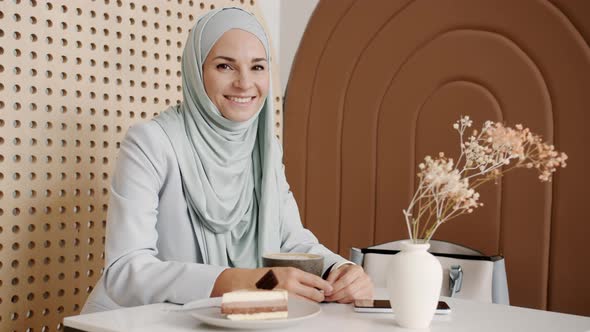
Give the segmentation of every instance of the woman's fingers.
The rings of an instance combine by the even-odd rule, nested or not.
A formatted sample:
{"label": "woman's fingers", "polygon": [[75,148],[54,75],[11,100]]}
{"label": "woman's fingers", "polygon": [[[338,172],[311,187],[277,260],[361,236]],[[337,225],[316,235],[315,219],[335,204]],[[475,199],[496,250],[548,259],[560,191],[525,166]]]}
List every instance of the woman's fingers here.
{"label": "woman's fingers", "polygon": [[355,282],[350,284],[336,292],[332,294],[328,297],[327,298],[328,301],[337,302],[343,301],[345,299],[353,296],[358,290],[361,286],[359,282]]}
{"label": "woman's fingers", "polygon": [[279,283],[278,287],[285,289],[292,293],[315,301],[320,302],[324,300],[323,292],[329,292],[332,290],[332,286],[326,281],[314,275],[295,268],[287,267],[283,268],[273,268],[273,270],[277,276]]}
{"label": "woman's fingers", "polygon": [[351,264],[342,266],[330,273],[326,281],[317,276],[292,267],[286,267],[272,268],[279,282],[278,287],[285,289],[294,294],[315,301],[320,302],[325,300],[342,303],[349,303],[357,299],[369,299],[373,297],[373,284],[369,277],[360,266]]}
{"label": "woman's fingers", "polygon": [[298,279],[299,279],[301,283],[318,289],[323,291],[325,293],[329,293],[333,292],[333,286],[327,281],[313,274],[309,273],[299,270],[301,274]]}
{"label": "woman's fingers", "polygon": [[336,293],[326,298],[327,301],[343,303],[349,303],[357,299],[372,299],[373,297],[372,283],[362,280],[358,279],[358,280]]}
{"label": "woman's fingers", "polygon": [[342,303],[349,303],[356,299],[369,299],[373,297],[373,285],[370,278],[360,266],[352,265],[348,265],[340,268],[334,272],[336,281],[332,284],[334,288],[333,293],[326,297],[326,301],[332,301]]}
{"label": "woman's fingers", "polygon": [[341,270],[339,277],[332,285],[334,294],[351,284],[364,273],[361,267],[357,265],[346,265],[341,267],[336,271]]}
{"label": "woman's fingers", "polygon": [[339,292],[331,296],[326,298],[327,301],[342,303],[350,303],[357,299],[373,299],[373,286],[370,280],[357,279],[357,281],[349,286],[343,289]]}
{"label": "woman's fingers", "polygon": [[344,265],[339,268],[330,272],[327,279],[325,280],[329,283],[332,284],[344,273],[345,269],[342,268],[346,266]]}
{"label": "woman's fingers", "polygon": [[296,284],[292,287],[292,293],[306,298],[317,302],[321,302],[325,300],[324,294],[317,289],[312,287],[310,287],[300,283]]}

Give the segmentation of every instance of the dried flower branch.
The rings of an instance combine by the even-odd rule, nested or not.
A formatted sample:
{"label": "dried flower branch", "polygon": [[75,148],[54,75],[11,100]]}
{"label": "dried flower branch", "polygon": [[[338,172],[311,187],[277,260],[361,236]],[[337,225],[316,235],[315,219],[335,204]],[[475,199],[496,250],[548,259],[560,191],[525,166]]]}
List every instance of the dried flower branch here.
{"label": "dried flower branch", "polygon": [[473,212],[476,207],[483,206],[475,189],[482,184],[499,178],[507,172],[517,168],[536,168],[539,172],[539,180],[544,181],[551,181],[552,174],[559,167],[566,167],[567,154],[556,151],[554,146],[543,142],[541,138],[519,124],[513,128],[486,120],[480,131],[474,130],[469,137],[465,137],[465,132],[473,123],[468,116],[463,116],[452,126],[459,134],[461,153],[456,163],[441,152],[437,158],[426,156],[423,163],[419,164],[418,187],[407,209],[403,210],[410,237],[413,242],[428,242],[440,225],[460,215]]}

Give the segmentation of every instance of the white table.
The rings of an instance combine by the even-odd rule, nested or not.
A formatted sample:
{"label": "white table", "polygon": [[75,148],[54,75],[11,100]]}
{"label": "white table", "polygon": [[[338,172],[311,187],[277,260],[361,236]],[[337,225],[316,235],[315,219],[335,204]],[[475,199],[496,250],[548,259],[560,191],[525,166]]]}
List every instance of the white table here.
{"label": "white table", "polygon": [[[473,331],[484,332],[515,331],[556,332],[577,331],[581,332],[590,331],[590,317],[577,316],[510,306],[492,304],[449,298],[442,298],[452,307],[452,313],[447,316],[435,316],[430,328],[431,332],[450,332]],[[63,320],[67,331],[74,329],[91,332],[184,332],[207,331],[222,331],[223,329],[203,324],[186,313],[169,311],[179,306],[168,304],[154,304],[99,313],[68,317]],[[321,305],[322,311],[319,315],[282,331],[303,331],[307,332],[320,331],[353,331],[357,332],[368,331],[417,331],[404,329],[396,325],[393,314],[355,313],[351,305],[328,303]]]}

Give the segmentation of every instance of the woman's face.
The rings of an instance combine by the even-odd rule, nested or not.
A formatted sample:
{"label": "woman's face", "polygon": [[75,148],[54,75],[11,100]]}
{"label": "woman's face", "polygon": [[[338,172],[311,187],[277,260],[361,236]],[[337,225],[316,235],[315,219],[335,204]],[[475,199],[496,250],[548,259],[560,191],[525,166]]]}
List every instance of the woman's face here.
{"label": "woman's face", "polygon": [[214,45],[208,55],[203,65],[203,76],[205,91],[213,103],[225,118],[238,122],[246,121],[256,114],[264,102],[269,90],[269,64],[266,58],[266,53],[263,45],[257,37],[250,33],[239,29],[231,29],[224,33]]}

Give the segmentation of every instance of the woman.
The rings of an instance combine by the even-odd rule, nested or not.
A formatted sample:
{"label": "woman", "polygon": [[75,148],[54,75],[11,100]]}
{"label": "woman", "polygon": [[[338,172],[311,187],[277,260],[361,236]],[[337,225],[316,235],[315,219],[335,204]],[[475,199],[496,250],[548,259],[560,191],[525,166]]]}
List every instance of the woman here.
{"label": "woman", "polygon": [[296,204],[284,176],[280,146],[273,134],[272,103],[270,99],[270,55],[268,41],[263,29],[254,16],[238,8],[226,8],[205,14],[191,31],[184,50],[182,61],[183,103],[169,109],[153,120],[130,128],[122,143],[112,183],[106,239],[106,269],[83,309],[83,313],[158,302],[184,303],[200,298],[220,295],[227,291],[251,287],[268,269],[260,268],[262,254],[276,252],[313,252],[325,256],[326,279],[292,268],[273,268],[281,287],[312,300],[345,302],[372,296],[372,283],[361,267],[354,265],[320,245],[312,233],[302,227]]}

